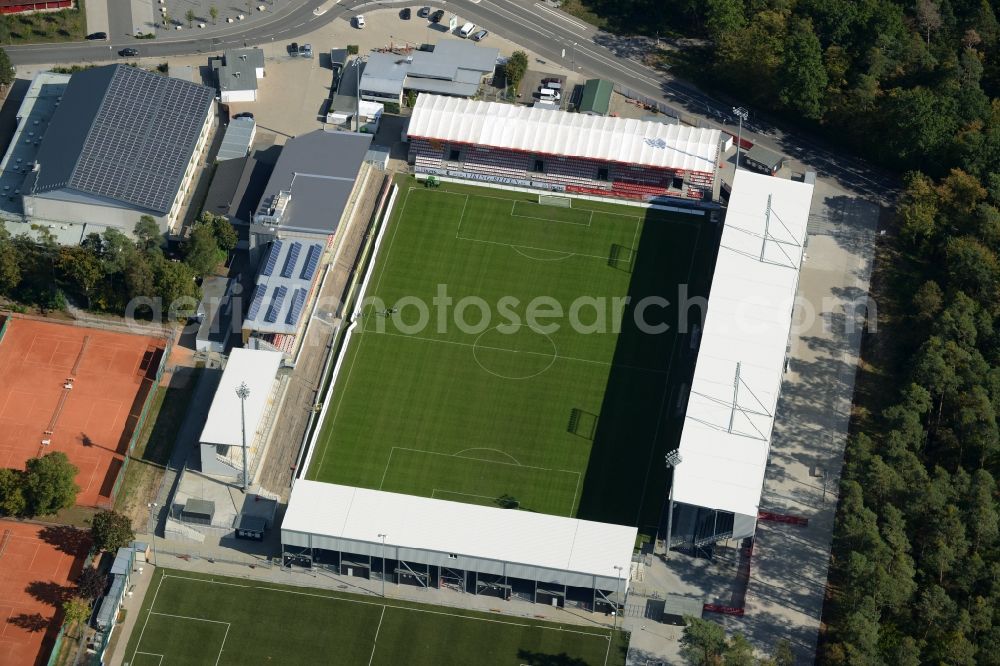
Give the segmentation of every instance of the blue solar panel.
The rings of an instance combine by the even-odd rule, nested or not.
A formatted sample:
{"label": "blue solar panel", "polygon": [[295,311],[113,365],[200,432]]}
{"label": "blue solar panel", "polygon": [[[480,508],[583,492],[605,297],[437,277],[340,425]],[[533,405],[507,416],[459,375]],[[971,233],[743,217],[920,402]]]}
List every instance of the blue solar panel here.
{"label": "blue solar panel", "polygon": [[252,299],[247,316],[247,320],[254,320],[259,312],[266,290],[266,286],[262,284],[258,284],[255,288]]}
{"label": "blue solar panel", "polygon": [[272,323],[276,322],[277,318],[282,306],[284,298],[287,292],[287,287],[283,286],[275,288],[272,298],[271,303],[266,314],[265,319],[266,322]]}
{"label": "blue solar panel", "polygon": [[290,278],[294,270],[302,245],[300,242],[293,242],[290,248],[280,275],[285,278]]}
{"label": "blue solar panel", "polygon": [[311,244],[309,248],[300,277],[301,279],[311,281],[318,265],[323,249],[321,244]]}
{"label": "blue solar panel", "polygon": [[279,240],[275,240],[272,244],[269,252],[266,261],[262,274],[266,276],[270,276],[275,268],[277,260],[282,248],[283,242]]}
{"label": "blue solar panel", "polygon": [[294,326],[298,320],[305,302],[305,300],[307,293],[306,289],[299,288],[294,293],[289,312],[286,318],[286,324]]}

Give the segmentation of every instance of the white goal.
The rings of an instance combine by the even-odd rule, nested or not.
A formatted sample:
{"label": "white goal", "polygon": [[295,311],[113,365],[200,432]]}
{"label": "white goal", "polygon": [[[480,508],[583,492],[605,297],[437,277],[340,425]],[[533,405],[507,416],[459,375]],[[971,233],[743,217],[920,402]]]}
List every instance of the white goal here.
{"label": "white goal", "polygon": [[572,208],[572,200],[570,197],[548,194],[538,194],[538,203],[541,205],[545,205],[568,208]]}

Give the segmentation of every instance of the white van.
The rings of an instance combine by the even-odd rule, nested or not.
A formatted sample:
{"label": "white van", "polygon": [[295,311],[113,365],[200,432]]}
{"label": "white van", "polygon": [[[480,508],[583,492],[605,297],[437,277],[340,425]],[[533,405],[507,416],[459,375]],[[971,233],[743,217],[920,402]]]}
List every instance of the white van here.
{"label": "white van", "polygon": [[468,38],[472,33],[476,31],[476,26],[474,23],[468,22],[463,25],[459,31],[459,35],[463,38]]}
{"label": "white van", "polygon": [[544,87],[539,90],[539,95],[542,100],[551,101],[558,101],[562,98],[559,92],[550,88]]}

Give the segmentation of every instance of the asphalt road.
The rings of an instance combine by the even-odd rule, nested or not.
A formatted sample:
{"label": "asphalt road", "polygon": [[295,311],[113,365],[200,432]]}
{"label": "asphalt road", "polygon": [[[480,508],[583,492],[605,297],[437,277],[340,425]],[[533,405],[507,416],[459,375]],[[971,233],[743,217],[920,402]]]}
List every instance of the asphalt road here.
{"label": "asphalt road", "polygon": [[[646,40],[617,37],[600,31],[576,19],[531,0],[451,0],[444,5],[448,11],[501,34],[539,54],[541,62],[531,64],[538,69],[550,62],[611,80],[642,95],[680,108],[687,114],[703,118],[702,124],[738,133],[730,103],[722,102],[667,74],[648,68],[639,61],[646,44]],[[325,0],[304,0],[288,13],[215,36],[196,38],[172,38],[143,41],[120,39],[111,43],[72,43],[16,46],[6,49],[15,65],[106,60],[124,46],[138,47],[144,57],[168,56],[215,52],[234,46],[295,39],[333,20],[378,7],[398,7],[414,4],[409,0],[396,1],[344,0],[319,17],[313,13]],[[890,202],[899,180],[800,132],[786,135],[755,116],[742,128],[744,137],[792,157],[824,177],[833,178],[844,189],[885,204]]]}

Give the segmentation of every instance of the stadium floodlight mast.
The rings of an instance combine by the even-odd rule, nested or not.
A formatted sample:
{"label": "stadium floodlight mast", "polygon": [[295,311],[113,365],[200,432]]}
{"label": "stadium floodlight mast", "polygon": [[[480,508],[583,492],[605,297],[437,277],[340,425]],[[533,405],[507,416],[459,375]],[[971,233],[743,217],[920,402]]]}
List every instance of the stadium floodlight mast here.
{"label": "stadium floodlight mast", "polygon": [[617,575],[614,615],[613,614],[614,620],[613,630],[617,630],[617,623],[619,611],[620,596],[620,589],[623,567],[619,565],[614,565],[613,568],[617,571]]}
{"label": "stadium floodlight mast", "polygon": [[674,449],[665,455],[665,463],[667,468],[670,469],[674,468],[682,462],[682,457],[678,449]]}
{"label": "stadium floodlight mast", "polygon": [[242,447],[243,457],[243,466],[242,491],[245,493],[248,487],[247,468],[247,450],[245,420],[245,402],[250,394],[250,389],[243,381],[236,389],[236,393],[241,402]]}
{"label": "stadium floodlight mast", "polygon": [[385,573],[386,575],[385,566],[385,542],[388,534],[380,533],[378,535],[382,542],[381,555],[381,560],[382,570],[381,574],[382,582],[382,592],[381,596],[385,599]]}
{"label": "stadium floodlight mast", "polygon": [[737,145],[736,164],[736,169],[738,170],[740,166],[740,151],[741,145],[742,125],[744,121],[748,120],[748,110],[744,107],[733,107],[733,113],[739,118],[739,125]]}

